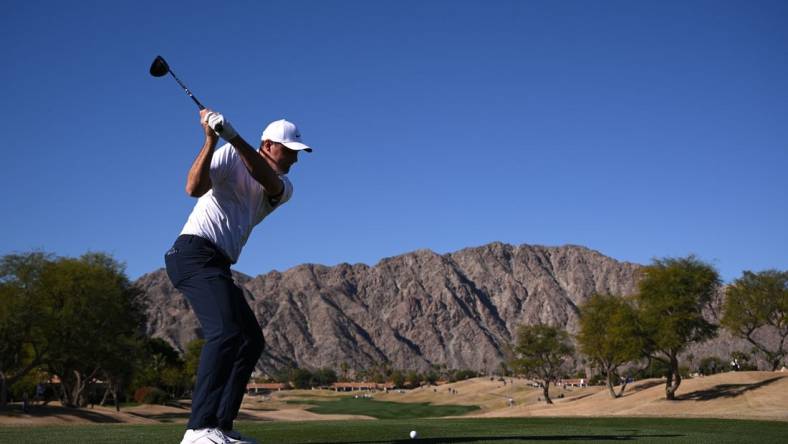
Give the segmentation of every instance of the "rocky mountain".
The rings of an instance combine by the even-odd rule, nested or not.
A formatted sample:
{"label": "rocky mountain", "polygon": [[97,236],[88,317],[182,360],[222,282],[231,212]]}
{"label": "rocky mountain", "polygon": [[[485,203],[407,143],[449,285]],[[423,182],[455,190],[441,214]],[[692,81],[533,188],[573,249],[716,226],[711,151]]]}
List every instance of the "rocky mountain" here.
{"label": "rocky mountain", "polygon": [[[450,368],[493,370],[502,361],[519,325],[540,322],[563,326],[574,334],[578,325],[578,306],[594,293],[633,294],[636,289],[637,264],[616,261],[597,252],[580,246],[550,247],[494,243],[441,255],[426,249],[382,260],[374,266],[342,264],[332,267],[310,264],[300,265],[284,272],[272,272],[252,278],[236,272],[235,281],[242,287],[263,329],[267,344],[259,369],[266,371],[287,365],[311,368],[327,367],[338,368],[343,361],[358,370],[388,361],[393,368],[426,370],[433,364],[444,364]],[[140,278],[135,284],[144,290],[149,304],[148,334],[163,338],[180,350],[200,333],[199,325],[186,300],[169,282],[165,271],[161,269]]]}

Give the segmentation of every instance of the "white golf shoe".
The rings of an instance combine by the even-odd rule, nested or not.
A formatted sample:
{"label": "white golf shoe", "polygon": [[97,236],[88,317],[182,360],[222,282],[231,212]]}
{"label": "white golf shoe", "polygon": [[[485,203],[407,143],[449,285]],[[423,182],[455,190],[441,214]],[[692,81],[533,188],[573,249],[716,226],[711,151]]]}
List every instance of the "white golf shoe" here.
{"label": "white golf shoe", "polygon": [[201,429],[188,429],[185,433],[183,438],[180,444],[229,444],[231,441],[223,434],[221,430],[214,428],[205,428]]}
{"label": "white golf shoe", "polygon": [[259,444],[258,441],[253,438],[247,437],[234,430],[229,431],[222,431],[228,443],[235,444]]}

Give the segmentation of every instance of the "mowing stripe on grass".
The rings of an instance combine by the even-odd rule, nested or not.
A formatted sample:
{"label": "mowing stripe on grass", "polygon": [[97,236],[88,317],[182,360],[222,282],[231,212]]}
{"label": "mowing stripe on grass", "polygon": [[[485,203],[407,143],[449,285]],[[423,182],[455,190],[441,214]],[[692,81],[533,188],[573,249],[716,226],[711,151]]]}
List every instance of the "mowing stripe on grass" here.
{"label": "mowing stripe on grass", "polygon": [[472,411],[479,410],[479,406],[471,405],[433,405],[427,402],[423,403],[406,403],[382,401],[365,398],[339,398],[341,399],[328,401],[311,399],[286,401],[291,404],[309,404],[314,406],[306,410],[319,414],[341,414],[370,416],[379,419],[402,419],[425,418],[435,418],[449,416],[460,416]]}
{"label": "mowing stripe on grass", "polygon": [[[241,422],[236,427],[243,433],[257,438],[265,444],[503,444],[538,442],[565,443],[592,442],[615,443],[623,441],[646,443],[692,444],[701,443],[717,444],[740,443],[784,443],[788,432],[788,423],[780,422],[704,419],[640,418],[527,418],[483,419],[454,419],[363,420],[355,421],[263,422]],[[130,425],[99,424],[90,426],[0,427],[0,443],[70,444],[129,443],[162,444],[180,442],[184,429],[184,425]],[[414,441],[408,438],[409,430],[418,430],[420,438]]]}

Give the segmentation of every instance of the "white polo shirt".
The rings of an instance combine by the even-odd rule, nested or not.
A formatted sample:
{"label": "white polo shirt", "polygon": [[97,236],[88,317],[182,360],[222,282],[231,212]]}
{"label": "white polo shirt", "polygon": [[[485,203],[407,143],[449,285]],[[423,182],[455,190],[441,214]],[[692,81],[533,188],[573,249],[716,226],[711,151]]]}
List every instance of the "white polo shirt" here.
{"label": "white polo shirt", "polygon": [[209,172],[212,185],[211,189],[199,198],[180,234],[196,235],[212,241],[235,264],[253,228],[274,210],[289,200],[293,192],[293,186],[285,175],[279,175],[284,185],[284,190],[278,202],[272,202],[262,185],[252,177],[235,149],[229,143],[216,150],[213,154]]}

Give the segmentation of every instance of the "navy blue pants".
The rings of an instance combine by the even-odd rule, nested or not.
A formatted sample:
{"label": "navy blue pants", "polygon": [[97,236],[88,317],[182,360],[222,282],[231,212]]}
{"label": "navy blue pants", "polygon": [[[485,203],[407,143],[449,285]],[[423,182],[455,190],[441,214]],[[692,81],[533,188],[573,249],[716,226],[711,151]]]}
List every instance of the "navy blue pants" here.
{"label": "navy blue pants", "polygon": [[175,288],[184,294],[200,322],[205,343],[201,353],[196,382],[192,398],[192,409],[187,428],[194,429],[218,427],[229,432],[240,407],[247,383],[264,347],[264,340],[261,329],[240,288],[234,284],[230,271],[230,262],[212,242],[201,237],[190,235],[181,235],[164,257],[168,275]]}

